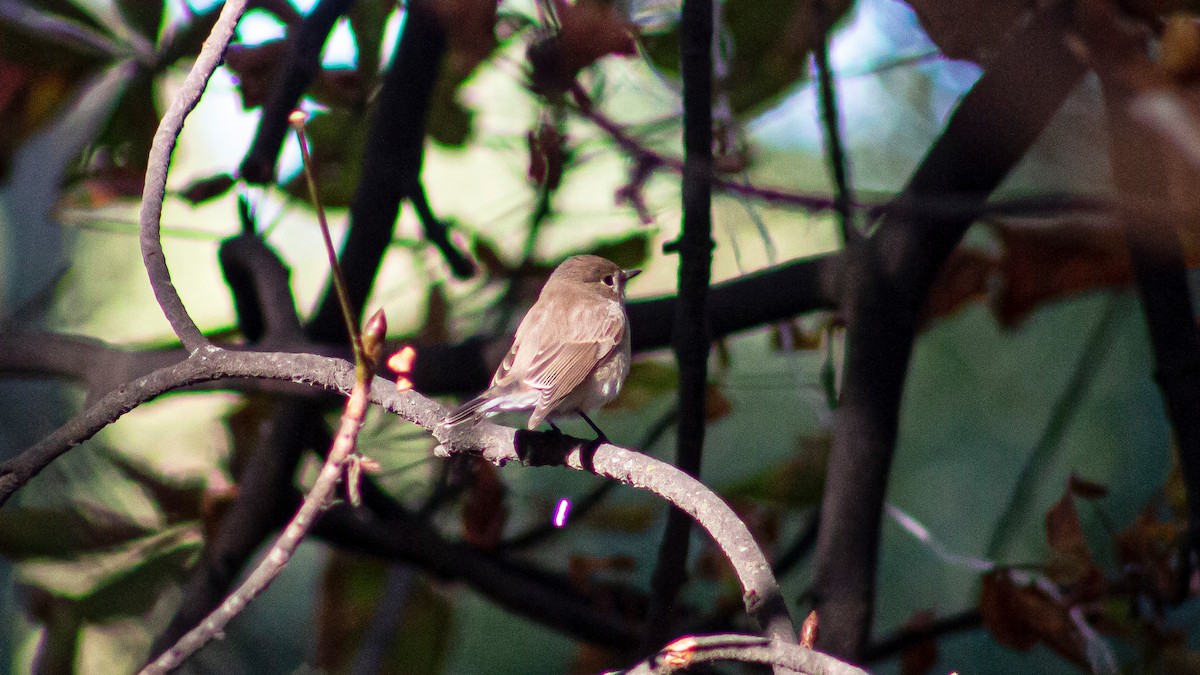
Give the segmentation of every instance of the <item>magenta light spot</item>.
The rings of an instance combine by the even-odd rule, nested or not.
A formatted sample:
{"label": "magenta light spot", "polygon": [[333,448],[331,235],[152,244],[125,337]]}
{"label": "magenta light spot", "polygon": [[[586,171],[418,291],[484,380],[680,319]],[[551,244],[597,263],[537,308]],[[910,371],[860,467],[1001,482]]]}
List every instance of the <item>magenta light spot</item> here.
{"label": "magenta light spot", "polygon": [[554,526],[560,528],[564,527],[566,522],[568,513],[570,508],[570,503],[568,499],[564,498],[560,499],[555,510],[553,521]]}

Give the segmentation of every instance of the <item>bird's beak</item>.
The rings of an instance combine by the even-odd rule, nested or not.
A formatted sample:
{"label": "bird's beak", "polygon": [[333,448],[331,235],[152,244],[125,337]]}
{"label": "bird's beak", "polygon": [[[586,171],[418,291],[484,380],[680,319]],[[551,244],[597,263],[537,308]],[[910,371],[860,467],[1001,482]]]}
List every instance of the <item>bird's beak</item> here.
{"label": "bird's beak", "polygon": [[640,274],[643,271],[640,269],[632,269],[628,270],[624,270],[621,272],[624,281],[627,281]]}

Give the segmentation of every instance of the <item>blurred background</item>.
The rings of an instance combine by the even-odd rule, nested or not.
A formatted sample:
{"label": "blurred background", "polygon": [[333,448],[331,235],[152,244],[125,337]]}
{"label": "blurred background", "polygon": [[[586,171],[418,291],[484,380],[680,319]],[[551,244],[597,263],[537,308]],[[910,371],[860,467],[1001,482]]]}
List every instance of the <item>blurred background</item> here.
{"label": "blurred background", "polygon": [[[1060,210],[986,216],[972,228],[933,292],[911,366],[888,490],[874,631],[881,643],[904,627],[959,621],[935,640],[896,646],[867,665],[875,672],[1060,672],[1115,661],[1126,672],[1150,672],[1173,659],[1191,666],[1199,607],[1193,598],[1157,611],[1152,630],[1132,597],[1099,600],[1107,629],[1070,649],[1041,638],[1028,652],[1002,646],[980,618],[981,580],[991,563],[1043,570],[1055,553],[1047,542],[1046,517],[1075,476],[1098,487],[1076,514],[1099,567],[1116,575],[1122,536],[1177,532],[1183,499],[1142,315],[1111,218]],[[603,8],[637,33],[635,53],[602,55],[578,74],[596,109],[585,114],[569,98],[538,95],[525,51],[553,26],[532,2],[506,0],[498,5],[494,49],[450,31],[448,61],[430,99],[421,182],[431,211],[448,229],[449,243],[475,262],[473,274],[456,274],[409,201],[401,210],[366,307],[384,307],[396,342],[451,345],[481,335],[493,362],[548,270],[570,254],[593,251],[646,270],[628,288],[632,300],[674,293],[678,258],[661,251],[680,229],[680,174],[667,166],[639,175],[636,159],[594,115],[657,157],[682,158],[677,1],[627,0]],[[177,344],[152,295],[137,249],[137,216],[146,155],[158,117],[175,94],[219,6],[171,0],[0,0],[0,314],[6,332],[36,331],[85,336],[138,353],[167,352]],[[269,394],[207,391],[171,394],[132,412],[50,466],[0,510],[0,671],[133,673],[180,604],[184,582],[238,491],[238,474],[271,406]],[[460,579],[309,538],[281,578],[184,672],[593,673],[628,662],[543,622],[515,616]],[[232,48],[188,120],[174,154],[162,222],[164,246],[175,286],[203,332],[229,340],[243,339],[217,247],[250,223],[289,268],[297,311],[309,317],[325,289],[328,269],[291,133],[266,184],[237,180],[288,42],[313,5],[264,0],[245,13]],[[837,214],[763,196],[763,190],[829,201],[834,193],[812,57],[782,17],[801,17],[796,0],[718,2],[716,133],[718,175],[730,185],[753,188],[713,194],[714,282],[841,249]],[[821,498],[842,365],[844,329],[836,312],[822,310],[721,338],[712,353],[704,481],[732,503],[774,561],[794,615],[803,616],[811,583],[811,536]],[[568,526],[527,546],[507,547],[516,535],[545,526],[558,500],[593,493],[601,479],[556,468],[503,467],[433,459],[429,433],[375,411],[364,428],[361,449],[381,464],[379,487],[415,512],[452,483],[427,520],[443,537],[553,570],[585,594],[604,585],[646,589],[668,509],[652,497],[619,486]],[[861,0],[838,4],[829,46],[847,168],[859,203],[881,204],[900,191],[987,60],[984,28],[933,3]],[[359,0],[336,22],[320,54],[321,72],[302,100],[324,201],[336,239],[344,236],[380,82],[406,23],[406,10],[378,0]],[[1068,203],[1111,193],[1108,135],[1098,81],[1087,77],[992,200],[999,203],[1049,195]],[[595,418],[614,443],[669,458],[677,371],[668,350],[641,353],[621,397]],[[80,379],[5,359],[0,387],[0,446],[11,456],[49,433],[85,404]],[[695,533],[684,601],[701,617],[739,612],[740,589],[706,537]],[[295,481],[310,484],[320,460],[304,454]],[[587,428],[568,421],[565,430],[588,438]]]}

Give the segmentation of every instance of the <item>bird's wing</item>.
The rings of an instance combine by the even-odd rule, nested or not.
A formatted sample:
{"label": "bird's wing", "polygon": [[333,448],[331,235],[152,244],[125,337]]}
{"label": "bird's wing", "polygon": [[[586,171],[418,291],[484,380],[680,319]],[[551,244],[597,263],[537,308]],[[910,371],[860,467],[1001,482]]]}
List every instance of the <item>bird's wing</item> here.
{"label": "bird's wing", "polygon": [[616,303],[590,303],[574,308],[559,327],[559,339],[550,344],[543,344],[534,355],[524,379],[524,383],[542,392],[536,409],[544,414],[552,409],[586,379],[598,363],[616,348],[624,338],[626,322],[622,308]]}
{"label": "bird's wing", "polygon": [[544,313],[541,303],[535,303],[526,314],[519,325],[509,350],[497,368],[489,387],[494,387],[508,378],[518,357],[519,351],[528,339],[528,335],[543,323]]}

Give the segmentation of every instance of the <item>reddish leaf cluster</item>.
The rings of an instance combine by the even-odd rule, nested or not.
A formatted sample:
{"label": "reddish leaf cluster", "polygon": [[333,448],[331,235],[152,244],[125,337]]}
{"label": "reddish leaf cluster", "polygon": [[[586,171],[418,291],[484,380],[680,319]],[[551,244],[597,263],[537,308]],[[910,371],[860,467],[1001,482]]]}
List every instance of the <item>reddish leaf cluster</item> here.
{"label": "reddish leaf cluster", "polygon": [[448,67],[453,81],[460,81],[491,54],[497,45],[496,32],[497,0],[441,0],[431,5],[433,10],[446,33],[448,49]]}
{"label": "reddish leaf cluster", "polygon": [[[1002,568],[984,576],[979,605],[983,623],[998,643],[1024,652],[1041,643],[1080,666],[1089,667],[1089,659],[1088,630],[1146,645],[1151,651],[1171,652],[1176,659],[1190,660],[1181,635],[1164,628],[1162,611],[1178,586],[1176,563],[1177,539],[1182,532],[1182,514],[1175,514],[1176,521],[1163,522],[1158,517],[1163,511],[1157,499],[1132,524],[1114,537],[1117,566],[1107,574],[1099,565],[1086,538],[1075,500],[1096,500],[1106,495],[1105,487],[1072,475],[1063,496],[1046,512],[1045,523],[1050,556],[1043,569],[1045,577],[1040,583],[1018,583],[1018,575]],[[1087,621],[1087,630],[1082,630],[1081,621]]]}
{"label": "reddish leaf cluster", "polygon": [[612,4],[598,0],[579,0],[573,4],[560,0],[554,0],[559,23],[559,31],[545,35],[529,47],[528,56],[531,66],[531,88],[537,93],[549,96],[558,95],[568,90],[574,82],[580,71],[607,55],[621,55],[630,56],[635,54],[634,26]]}
{"label": "reddish leaf cluster", "polygon": [[[1040,306],[1092,290],[1127,286],[1133,281],[1126,239],[1117,221],[1107,219],[1094,222],[1065,221],[1051,224],[1023,221],[1012,221],[995,224],[993,230],[1001,242],[1002,252],[998,255],[970,248],[959,249],[947,261],[929,293],[924,321],[954,313],[970,302],[988,302],[1002,326],[1015,327]],[[1200,257],[1192,253],[1188,264],[1194,264]]]}

